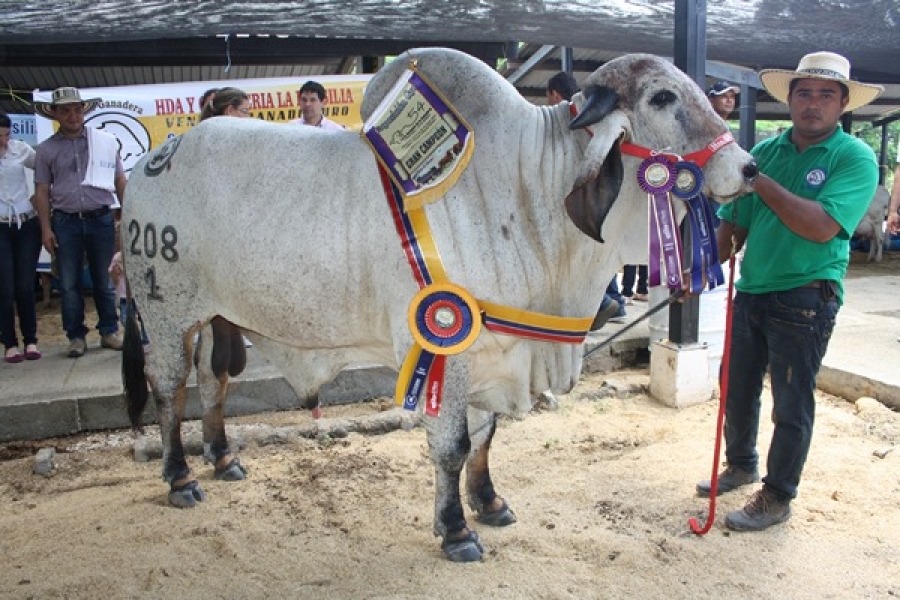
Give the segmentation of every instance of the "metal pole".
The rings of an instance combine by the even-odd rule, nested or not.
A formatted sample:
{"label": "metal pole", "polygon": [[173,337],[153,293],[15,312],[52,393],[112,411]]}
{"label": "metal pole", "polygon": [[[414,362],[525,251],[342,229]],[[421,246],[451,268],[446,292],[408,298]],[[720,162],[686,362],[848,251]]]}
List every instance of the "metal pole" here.
{"label": "metal pole", "polygon": [[741,101],[739,112],[740,126],[738,140],[740,146],[744,149],[748,151],[755,145],[756,107],[756,89],[746,84],[741,84],[741,91],[740,95]]}
{"label": "metal pole", "polygon": [[563,47],[561,50],[561,70],[571,75],[574,69],[573,48],[571,47]]}
{"label": "metal pole", "polygon": [[[673,53],[675,65],[695,81],[701,88],[705,88],[706,56],[706,0],[676,0],[675,5],[674,49]],[[699,312],[700,300],[698,296],[687,296],[683,303],[674,303],[669,310],[669,339],[676,344],[690,344],[697,343],[699,339]],[[681,226],[681,230],[685,256],[690,256],[691,240],[690,227],[685,218]]]}

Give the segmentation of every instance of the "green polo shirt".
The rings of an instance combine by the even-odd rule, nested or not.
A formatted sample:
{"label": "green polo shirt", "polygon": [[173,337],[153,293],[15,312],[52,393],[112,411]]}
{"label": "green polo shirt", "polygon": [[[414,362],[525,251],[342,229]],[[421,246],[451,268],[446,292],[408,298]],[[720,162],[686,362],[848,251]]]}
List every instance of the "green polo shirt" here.
{"label": "green polo shirt", "polygon": [[792,232],[756,194],[750,194],[719,208],[718,216],[748,230],[745,254],[741,266],[741,276],[735,285],[739,291],[756,294],[792,289],[819,279],[830,279],[838,282],[838,299],[842,304],[843,290],[842,282],[849,260],[849,241],[857,225],[865,213],[874,194],[878,180],[878,167],[874,152],[865,143],[838,127],[829,138],[799,153],[790,139],[792,129],[757,144],[751,152],[762,172],[796,195],[819,202],[842,229],[830,240],[823,243],[814,242]]}

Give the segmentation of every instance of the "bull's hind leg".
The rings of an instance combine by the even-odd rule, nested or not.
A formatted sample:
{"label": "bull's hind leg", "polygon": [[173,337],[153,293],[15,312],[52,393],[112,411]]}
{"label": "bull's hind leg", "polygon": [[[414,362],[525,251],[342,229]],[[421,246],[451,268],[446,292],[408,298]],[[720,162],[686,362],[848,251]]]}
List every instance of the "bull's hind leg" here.
{"label": "bull's hind leg", "polygon": [[195,356],[197,372],[198,388],[202,409],[204,452],[204,458],[213,465],[216,479],[231,481],[244,480],[247,471],[230,449],[224,426],[224,411],[229,375],[235,375],[241,372],[245,363],[245,349],[239,329],[224,319],[216,317],[201,330],[199,345]]}
{"label": "bull's hind leg", "polygon": [[187,332],[182,339],[168,340],[168,336],[155,336],[154,349],[150,356],[147,373],[154,395],[163,448],[163,479],[171,485],[168,497],[170,504],[181,508],[192,507],[198,502],[205,500],[205,495],[199,484],[193,477],[187,464],[181,434],[181,424],[183,420],[186,398],[186,381],[190,371],[191,336],[193,332]]}
{"label": "bull's hind leg", "polygon": [[476,520],[480,523],[491,526],[506,526],[516,522],[516,516],[502,497],[497,495],[490,475],[489,462],[489,454],[491,442],[496,431],[496,414],[469,407],[468,412],[468,427],[470,439],[473,448],[466,463],[466,487],[469,507],[478,513]]}
{"label": "bull's hind leg", "polygon": [[443,537],[442,548],[448,559],[457,562],[471,562],[481,560],[484,550],[477,533],[467,527],[460,495],[460,482],[461,472],[471,446],[467,426],[467,398],[466,394],[468,379],[462,360],[451,357],[448,362],[444,389],[445,393],[439,415],[436,419],[426,419],[429,447],[435,467],[436,490],[434,528],[436,535]]}

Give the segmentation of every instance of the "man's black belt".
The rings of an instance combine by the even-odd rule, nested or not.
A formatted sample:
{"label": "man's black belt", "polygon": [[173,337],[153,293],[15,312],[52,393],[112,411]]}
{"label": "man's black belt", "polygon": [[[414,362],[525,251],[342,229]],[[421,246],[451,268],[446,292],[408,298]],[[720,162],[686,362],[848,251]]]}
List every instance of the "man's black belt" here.
{"label": "man's black belt", "polygon": [[804,288],[813,288],[821,290],[824,298],[828,299],[837,295],[837,282],[832,280],[820,279],[821,280],[816,280],[799,287]]}
{"label": "man's black belt", "polygon": [[108,214],[110,210],[110,206],[105,206],[94,210],[74,212],[58,211],[69,216],[79,218],[83,220],[88,220],[97,218]]}
{"label": "man's black belt", "polygon": [[827,288],[834,283],[830,280],[819,279],[821,280],[815,280],[811,282],[799,287],[807,287],[820,289]]}

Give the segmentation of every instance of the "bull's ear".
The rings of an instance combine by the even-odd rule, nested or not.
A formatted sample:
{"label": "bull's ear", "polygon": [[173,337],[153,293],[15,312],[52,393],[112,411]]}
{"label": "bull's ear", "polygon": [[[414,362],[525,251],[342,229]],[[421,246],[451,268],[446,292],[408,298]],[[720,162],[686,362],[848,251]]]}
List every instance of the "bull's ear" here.
{"label": "bull's ear", "polygon": [[585,99],[585,101],[578,115],[569,123],[569,128],[573,130],[589,126],[598,123],[607,116],[610,112],[616,108],[619,98],[617,93],[612,89],[605,86],[591,85],[586,88],[582,94]]}
{"label": "bull's ear", "polygon": [[574,189],[566,198],[565,205],[568,215],[579,230],[599,242],[603,243],[602,226],[606,217],[619,193],[623,178],[623,168],[618,144],[615,144],[607,154],[596,177],[590,179],[580,186]]}

